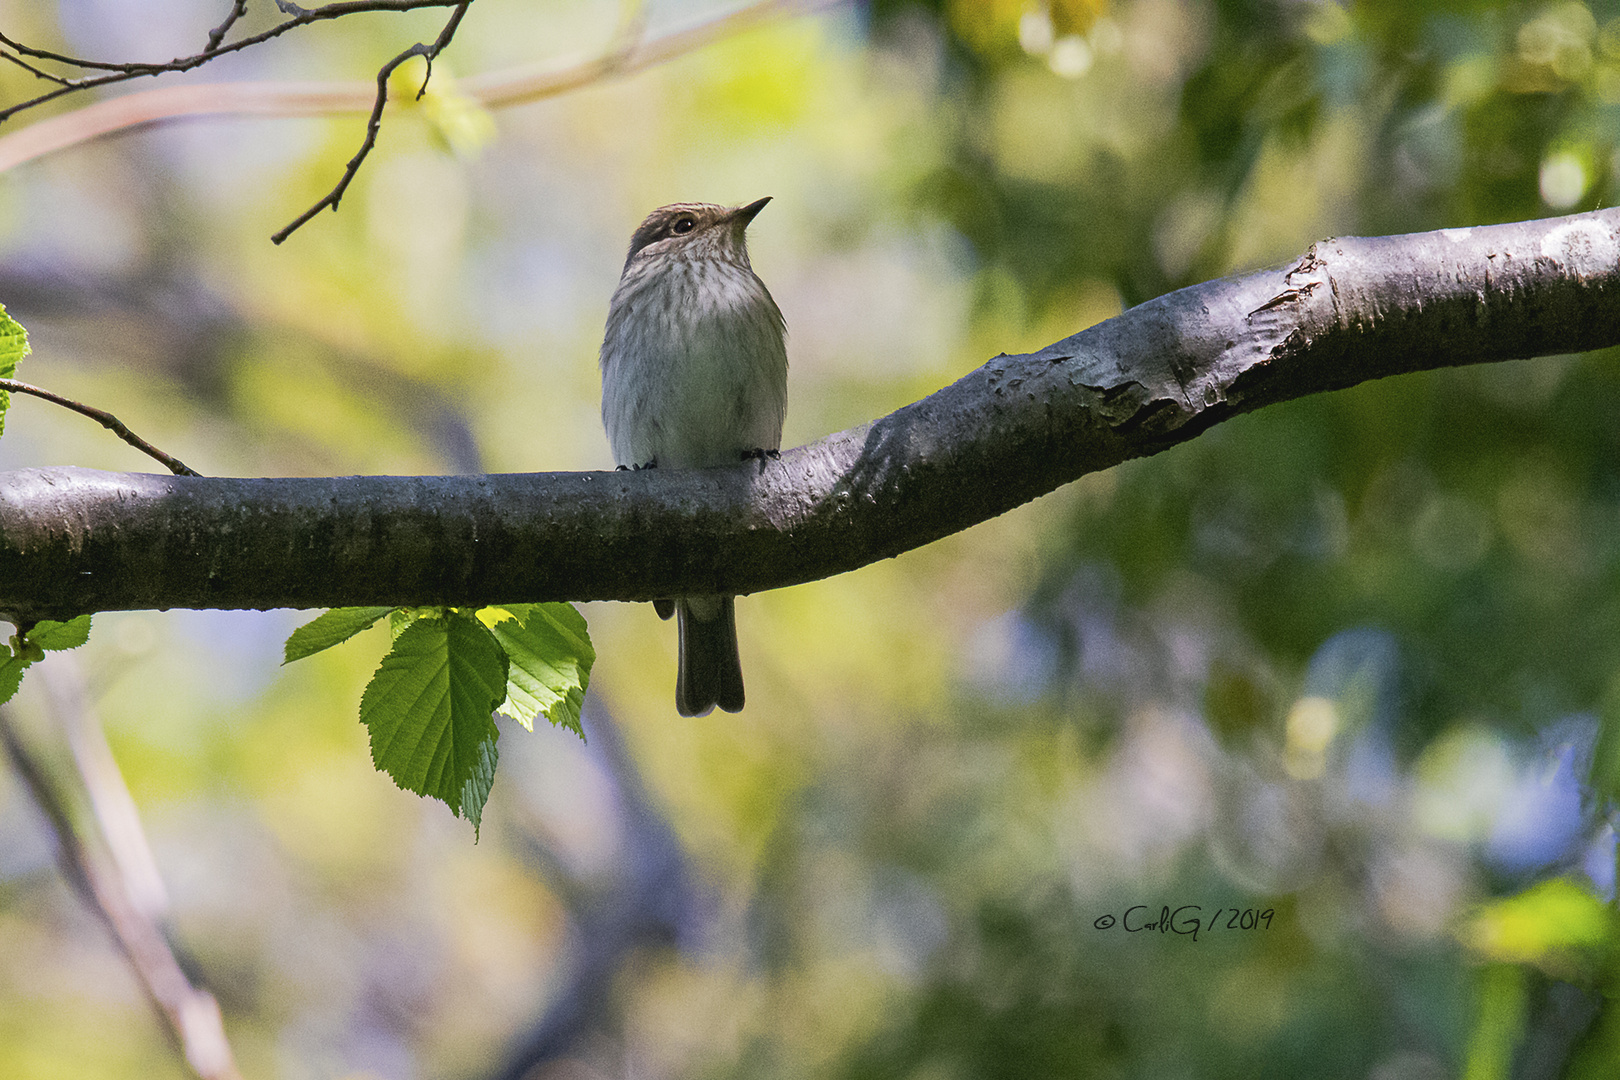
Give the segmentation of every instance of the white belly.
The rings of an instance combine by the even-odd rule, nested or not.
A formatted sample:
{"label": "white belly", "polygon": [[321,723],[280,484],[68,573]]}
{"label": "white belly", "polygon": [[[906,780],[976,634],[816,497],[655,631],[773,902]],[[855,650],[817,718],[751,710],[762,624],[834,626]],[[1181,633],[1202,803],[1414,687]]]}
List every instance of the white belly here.
{"label": "white belly", "polygon": [[782,317],[761,281],[745,265],[705,260],[677,264],[664,274],[623,281],[614,296],[601,355],[603,378],[603,420],[617,464],[636,466],[655,461],[661,467],[696,467],[736,463],[744,451],[779,448],[785,411],[787,365]]}

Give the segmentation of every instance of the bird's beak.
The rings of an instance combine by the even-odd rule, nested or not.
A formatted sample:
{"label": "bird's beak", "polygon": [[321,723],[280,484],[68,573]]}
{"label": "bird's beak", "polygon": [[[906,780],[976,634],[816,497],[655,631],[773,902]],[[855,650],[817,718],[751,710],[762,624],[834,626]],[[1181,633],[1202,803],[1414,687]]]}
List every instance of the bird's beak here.
{"label": "bird's beak", "polygon": [[772,198],[768,196],[746,205],[732,210],[728,216],[731,221],[740,223],[745,228]]}

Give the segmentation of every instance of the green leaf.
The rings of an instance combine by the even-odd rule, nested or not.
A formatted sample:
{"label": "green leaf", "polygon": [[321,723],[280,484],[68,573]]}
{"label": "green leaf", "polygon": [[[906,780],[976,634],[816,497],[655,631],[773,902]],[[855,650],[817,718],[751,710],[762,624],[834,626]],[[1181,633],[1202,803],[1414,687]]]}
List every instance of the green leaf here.
{"label": "green leaf", "polygon": [[341,643],[369,627],[379,619],[397,609],[387,607],[355,607],[332,609],[296,629],[285,642],[283,664],[294,662]]}
{"label": "green leaf", "polygon": [[19,688],[23,673],[29,665],[29,661],[21,656],[12,655],[4,646],[0,644],[0,653],[6,657],[0,664],[0,705],[11,699]]}
{"label": "green leaf", "polygon": [[454,609],[443,607],[401,607],[393,609],[389,617],[391,639],[397,639],[404,630],[418,620],[424,618],[443,619]]}
{"label": "green leaf", "polygon": [[66,622],[43,620],[37,623],[25,636],[46,651],[60,651],[78,648],[87,642],[91,627],[91,614],[84,614]]}
{"label": "green leaf", "polygon": [[508,664],[507,657],[491,633],[474,618],[452,610],[441,617],[419,618],[400,633],[362,696],[360,714],[369,731],[374,764],[405,789],[440,800],[477,827],[493,781],[498,731],[491,715],[504,696]]}
{"label": "green leaf", "polygon": [[[0,378],[13,378],[18,363],[29,354],[30,348],[25,329],[5,312],[4,306],[0,304]],[[0,435],[4,430],[4,418],[10,399],[9,392],[0,391]]]}
{"label": "green leaf", "polygon": [[567,728],[584,738],[579,716],[595,655],[583,616],[568,603],[516,604],[480,610],[479,617],[490,629],[510,660],[506,699],[499,710],[532,730],[533,717],[542,714],[553,724]]}

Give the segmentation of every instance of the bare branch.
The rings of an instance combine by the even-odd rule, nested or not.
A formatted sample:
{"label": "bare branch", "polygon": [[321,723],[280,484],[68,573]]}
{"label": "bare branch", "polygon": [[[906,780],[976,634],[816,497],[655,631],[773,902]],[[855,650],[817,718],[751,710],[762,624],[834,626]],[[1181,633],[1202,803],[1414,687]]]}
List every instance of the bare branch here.
{"label": "bare branch", "polygon": [[40,806],[56,839],[60,869],[86,905],[102,917],[193,1071],[203,1080],[241,1080],[224,1029],[219,1007],[212,995],[191,984],[158,926],[136,909],[115,873],[110,873],[92,853],[73,827],[64,797],[15,730],[8,711],[0,705],[0,741],[36,803]]}
{"label": "bare branch", "polygon": [[376,97],[361,147],[348,163],[338,182],[328,194],[270,238],[279,246],[294,232],[325,208],[336,210],[347,188],[357,174],[360,167],[375,145],[388,95],[388,80],[399,66],[414,56],[424,56],[428,70],[416,96],[418,100],[426,91],[431,74],[433,61],[450,42],[471,1],[461,0],[433,45],[417,43],[400,53],[379,70],[376,82]]}
{"label": "bare branch", "polygon": [[[266,30],[231,43],[214,46],[194,55],[163,62],[140,62],[118,63],[81,59],[23,45],[0,33],[0,44],[12,49],[17,55],[64,64],[85,70],[108,72],[100,76],[66,80],[55,90],[0,110],[0,123],[21,112],[68,93],[168,73],[192,70],[222,55],[258,45],[299,27],[363,12],[400,12],[433,7],[464,7],[471,0],[344,0],[311,9],[297,8],[294,16]],[[36,72],[47,79],[53,77]]]}
{"label": "bare branch", "polygon": [[[0,137],[0,173],[32,159],[108,134],[169,119],[203,115],[299,116],[368,111],[375,105],[375,83],[369,82],[232,82],[195,86],[168,86],[125,94],[40,121]],[[641,41],[640,5],[630,5],[610,45],[598,54],[562,58],[461,79],[457,89],[489,108],[503,107],[552,97],[609,77],[627,75],[685,54],[768,21],[827,7],[842,0],[758,0],[746,7],[648,41]]]}
{"label": "bare branch", "polygon": [[65,87],[71,87],[75,85],[75,80],[56,75],[26,62],[19,56],[4,52],[0,52],[0,59],[4,59],[44,80],[52,82]]}
{"label": "bare branch", "polygon": [[42,60],[48,60],[86,70],[99,70],[126,73],[155,73],[166,65],[140,62],[104,62],[78,58],[25,45],[12,39],[0,31],[0,45],[5,45],[20,55]]}
{"label": "bare branch", "polygon": [[0,393],[7,392],[23,393],[53,402],[93,419],[116,434],[127,443],[158,461],[177,475],[194,476],[202,475],[175,458],[136,435],[113,414],[30,384],[7,378],[0,378]]}
{"label": "bare branch", "polygon": [[1078,477],[1188,441],[1219,422],[1268,405],[1405,372],[1620,345],[1620,209],[1547,220],[1386,238],[1323,240],[1292,266],[1214,281],[1158,298],[1033,354],[997,357],[953,385],[890,415],[765,461],[711,469],[448,477],[204,479],[41,468],[0,475],[0,608],[18,618],[65,618],[85,611],[180,607],[239,608],[467,604],[570,599],[648,600],[671,595],[751,592],[815,580],[891,557],[1005,512]]}

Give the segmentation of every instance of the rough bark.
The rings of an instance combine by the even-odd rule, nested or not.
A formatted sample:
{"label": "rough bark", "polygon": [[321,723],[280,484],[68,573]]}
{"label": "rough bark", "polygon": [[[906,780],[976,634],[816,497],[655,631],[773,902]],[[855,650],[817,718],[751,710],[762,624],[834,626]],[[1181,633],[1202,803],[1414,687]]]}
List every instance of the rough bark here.
{"label": "rough bark", "polygon": [[194,478],[50,468],[0,474],[0,610],[23,620],[115,609],[471,604],[562,599],[642,600],[688,593],[744,593],[819,579],[903,552],[988,519],[1090,472],[1175,445],[1240,412],[1397,373],[1602,348],[1620,343],[1620,209],[1556,219],[1383,238],[1321,241],[1290,267],[1208,282],[1158,298],[1033,354],[997,357],[947,388],[871,423],[784,453],[779,461],[695,471],[293,479]]}

